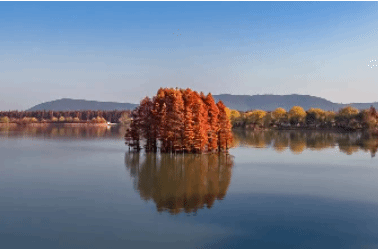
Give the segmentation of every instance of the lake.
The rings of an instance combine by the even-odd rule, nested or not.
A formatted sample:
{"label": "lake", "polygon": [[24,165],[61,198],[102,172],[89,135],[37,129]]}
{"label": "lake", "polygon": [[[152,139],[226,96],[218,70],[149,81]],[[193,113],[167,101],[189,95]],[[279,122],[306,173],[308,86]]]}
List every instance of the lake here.
{"label": "lake", "polygon": [[274,131],[264,132],[235,132],[234,146],[228,155],[176,155],[135,153],[129,152],[123,141],[124,129],[116,127],[69,128],[59,127],[47,128],[29,127],[13,129],[0,128],[0,239],[2,248],[210,248],[378,248],[378,164],[375,156],[378,146],[378,140],[360,133],[345,134],[324,132]]}

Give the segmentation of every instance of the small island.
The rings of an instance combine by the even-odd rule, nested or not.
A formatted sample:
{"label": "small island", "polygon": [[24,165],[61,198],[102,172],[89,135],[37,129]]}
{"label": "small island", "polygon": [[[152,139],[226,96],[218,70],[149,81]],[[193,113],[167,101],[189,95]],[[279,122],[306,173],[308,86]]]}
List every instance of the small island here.
{"label": "small island", "polygon": [[126,143],[129,147],[136,151],[141,150],[141,139],[145,142],[143,146],[146,152],[155,152],[159,151],[165,153],[202,153],[227,152],[233,140],[232,133],[232,127],[226,106],[220,101],[216,104],[210,92],[208,95],[187,89],[160,88],[155,96],[151,99],[147,97],[143,99],[138,107],[131,112],[131,124],[125,135]]}

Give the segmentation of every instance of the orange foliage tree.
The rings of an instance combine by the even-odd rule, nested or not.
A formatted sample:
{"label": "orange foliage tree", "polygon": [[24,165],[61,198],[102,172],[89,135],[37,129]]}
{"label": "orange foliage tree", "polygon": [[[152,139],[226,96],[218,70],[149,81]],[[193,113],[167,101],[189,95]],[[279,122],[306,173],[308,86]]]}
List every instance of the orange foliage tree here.
{"label": "orange foliage tree", "polygon": [[215,103],[211,94],[205,95],[189,89],[160,88],[152,100],[147,97],[142,100],[140,104],[131,114],[131,124],[125,135],[126,143],[136,150],[141,150],[140,141],[144,140],[144,147],[146,151],[157,151],[159,146],[161,152],[176,152],[199,153],[207,152],[227,151],[232,143],[231,123],[229,117],[226,112],[226,106],[221,102]]}

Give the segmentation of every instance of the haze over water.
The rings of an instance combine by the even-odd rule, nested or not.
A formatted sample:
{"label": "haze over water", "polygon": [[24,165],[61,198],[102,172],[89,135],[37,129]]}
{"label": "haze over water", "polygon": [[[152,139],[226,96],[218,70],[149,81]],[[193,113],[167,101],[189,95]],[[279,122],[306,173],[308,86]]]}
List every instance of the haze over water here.
{"label": "haze over water", "polygon": [[345,134],[318,132],[235,132],[235,148],[231,149],[229,155],[180,155],[129,153],[123,141],[124,131],[117,128],[64,128],[44,129],[35,127],[22,130],[0,129],[0,226],[0,240],[4,248],[209,248],[376,248],[378,244],[378,215],[376,211],[378,206],[377,182],[378,172],[376,156],[377,140],[359,133]]}

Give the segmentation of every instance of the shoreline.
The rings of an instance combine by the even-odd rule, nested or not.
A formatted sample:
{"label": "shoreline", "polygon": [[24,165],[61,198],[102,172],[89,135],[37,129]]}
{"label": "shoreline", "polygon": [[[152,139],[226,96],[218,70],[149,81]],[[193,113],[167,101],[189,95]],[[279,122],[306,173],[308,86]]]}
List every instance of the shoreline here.
{"label": "shoreline", "polygon": [[289,128],[273,128],[255,129],[245,128],[235,127],[237,128],[232,128],[233,131],[242,131],[255,132],[276,131],[298,131],[307,132],[305,131],[312,132],[316,131],[321,132],[326,132],[347,133],[353,133],[357,132],[370,133],[374,135],[378,135],[378,131],[374,130],[360,129],[353,129],[333,128],[313,128],[309,127],[303,128],[297,128],[293,127]]}
{"label": "shoreline", "polygon": [[106,123],[83,123],[60,123],[50,122],[48,123],[28,123],[24,124],[16,123],[0,123],[0,127],[47,127],[51,126],[58,127],[104,127],[120,125],[120,124],[117,123],[116,125],[113,124],[109,125]]}

